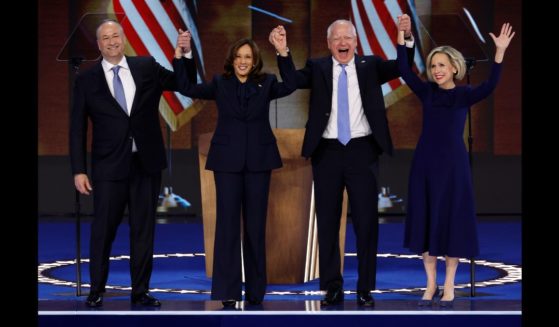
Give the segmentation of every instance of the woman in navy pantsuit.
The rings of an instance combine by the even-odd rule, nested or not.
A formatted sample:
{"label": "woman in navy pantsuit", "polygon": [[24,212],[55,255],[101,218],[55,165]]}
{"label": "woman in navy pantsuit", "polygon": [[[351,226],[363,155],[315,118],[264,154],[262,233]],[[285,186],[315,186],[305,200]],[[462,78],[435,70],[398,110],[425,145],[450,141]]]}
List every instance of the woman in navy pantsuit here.
{"label": "woman in navy pantsuit", "polygon": [[211,299],[221,300],[224,306],[234,306],[236,301],[242,301],[242,283],[240,221],[242,211],[243,227],[242,253],[245,276],[245,299],[251,304],[260,304],[264,297],[266,286],[265,235],[268,197],[271,170],[282,166],[280,155],[269,121],[269,105],[271,100],[289,95],[296,89],[295,70],[287,45],[286,32],[282,25],[270,32],[270,42],[275,46],[279,70],[284,82],[278,82],[275,75],[261,73],[262,62],[258,47],[251,39],[241,39],[230,46],[224,67],[225,73],[214,76],[211,82],[194,85],[189,82],[188,73],[197,68],[191,58],[190,33],[181,31],[176,58],[183,58],[174,67],[180,92],[188,97],[215,100],[218,108],[218,121],[208,154],[206,169],[213,171],[216,186],[217,212]]}

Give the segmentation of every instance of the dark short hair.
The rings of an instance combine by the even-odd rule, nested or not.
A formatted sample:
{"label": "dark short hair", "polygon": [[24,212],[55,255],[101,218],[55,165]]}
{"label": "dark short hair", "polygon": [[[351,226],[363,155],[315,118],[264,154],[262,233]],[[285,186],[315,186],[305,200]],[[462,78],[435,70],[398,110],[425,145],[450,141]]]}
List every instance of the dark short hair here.
{"label": "dark short hair", "polygon": [[223,76],[227,77],[231,77],[235,75],[233,63],[236,57],[238,51],[242,46],[247,45],[251,48],[253,57],[253,67],[249,74],[249,77],[255,79],[260,79],[263,75],[261,72],[263,65],[263,63],[259,48],[253,40],[248,38],[242,38],[232,44],[229,48],[227,56],[225,60],[224,67],[224,71]]}

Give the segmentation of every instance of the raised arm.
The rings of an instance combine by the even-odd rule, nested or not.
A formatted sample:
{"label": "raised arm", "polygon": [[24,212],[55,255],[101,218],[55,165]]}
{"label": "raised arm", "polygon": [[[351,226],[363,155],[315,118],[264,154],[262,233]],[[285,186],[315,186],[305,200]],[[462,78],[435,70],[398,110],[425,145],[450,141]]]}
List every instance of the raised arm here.
{"label": "raised arm", "polygon": [[179,28],[179,33],[175,50],[175,57],[173,61],[173,67],[177,84],[178,91],[182,94],[191,98],[210,99],[215,99],[215,88],[213,83],[209,84],[196,84],[196,66],[195,61],[192,57],[191,39],[191,35],[189,31],[183,31]]}
{"label": "raised arm", "polygon": [[275,48],[275,49],[278,54],[277,58],[279,71],[282,78],[282,82],[274,81],[271,91],[271,98],[273,99],[289,95],[296,90],[296,75],[295,69],[287,44],[287,33],[284,27],[279,25],[271,31],[269,37],[269,41]]}
{"label": "raised arm", "polygon": [[[410,60],[404,62],[407,62],[410,68],[414,65],[413,64],[415,52],[415,45],[411,31],[411,18],[406,14],[397,17],[398,21],[398,31],[402,31],[404,32],[406,47],[404,48],[407,52],[407,56]],[[379,64],[377,65],[378,69],[378,75],[380,83],[384,83],[401,76],[398,66],[395,60],[378,60]]]}
{"label": "raised arm", "polygon": [[405,45],[405,36],[406,30],[401,23],[402,15],[398,19],[399,23],[399,27],[397,39],[398,46],[397,47],[397,60],[398,68],[400,72],[401,76],[411,89],[415,93],[420,96],[426,92],[428,87],[428,84],[422,81],[411,69],[412,60],[408,59],[408,52]]}
{"label": "raised arm", "polygon": [[512,30],[512,26],[508,23],[502,25],[500,34],[497,38],[493,33],[489,33],[493,40],[496,46],[494,62],[495,62],[492,67],[489,78],[484,82],[471,90],[469,96],[469,105],[472,105],[487,97],[495,89],[501,74],[501,64],[503,60],[506,49],[510,43],[515,34]]}

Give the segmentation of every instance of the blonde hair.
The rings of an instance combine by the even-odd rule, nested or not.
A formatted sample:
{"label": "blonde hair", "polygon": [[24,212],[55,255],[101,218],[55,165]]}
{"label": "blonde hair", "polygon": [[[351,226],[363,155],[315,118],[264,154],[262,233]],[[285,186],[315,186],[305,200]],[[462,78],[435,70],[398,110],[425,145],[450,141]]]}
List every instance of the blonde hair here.
{"label": "blonde hair", "polygon": [[432,75],[430,67],[431,67],[432,61],[433,56],[438,53],[446,54],[451,64],[457,71],[454,75],[454,79],[461,80],[465,76],[466,70],[466,64],[463,55],[459,51],[454,48],[450,46],[440,46],[433,49],[429,54],[427,58],[427,67],[426,71],[428,80],[432,82],[436,82]]}

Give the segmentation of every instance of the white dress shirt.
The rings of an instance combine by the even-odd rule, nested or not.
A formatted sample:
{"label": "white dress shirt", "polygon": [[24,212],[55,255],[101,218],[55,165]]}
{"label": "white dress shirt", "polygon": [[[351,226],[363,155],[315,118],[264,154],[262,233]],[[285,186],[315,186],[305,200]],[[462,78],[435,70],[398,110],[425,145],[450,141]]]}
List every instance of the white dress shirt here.
{"label": "white dress shirt", "polygon": [[[123,85],[126,102],[126,112],[130,117],[130,114],[135,94],[136,88],[131,72],[126,60],[126,57],[123,57],[121,61],[116,65],[120,66],[119,72],[118,74],[121,80]],[[101,63],[104,71],[105,77],[111,93],[114,98],[114,88],[113,83],[114,73],[112,69],[115,65],[114,65],[103,59]],[[137,151],[137,148],[134,140],[133,139],[132,149],[133,153]]]}
{"label": "white dress shirt", "polygon": [[[364,113],[360,93],[355,64],[355,56],[347,65],[345,69],[347,73],[349,110],[349,115],[351,134],[351,138],[355,138],[365,136],[373,133]],[[338,135],[337,126],[337,114],[338,110],[337,106],[338,84],[338,79],[341,72],[341,66],[332,56],[333,64],[333,79],[332,102],[332,107],[328,123],[322,137],[330,139],[336,139]]]}
{"label": "white dress shirt", "polygon": [[[349,115],[350,122],[351,138],[355,138],[365,136],[371,134],[372,131],[365,115],[361,100],[360,91],[357,77],[355,63],[355,58],[354,56],[345,69],[347,73],[348,87]],[[337,114],[338,110],[337,106],[338,80],[341,70],[339,62],[332,56],[333,64],[333,79],[332,102],[332,107],[328,123],[322,137],[330,139],[336,139],[338,135],[337,128]],[[414,39],[412,35],[411,39],[406,39],[405,42],[406,47],[411,48],[414,46]]]}

